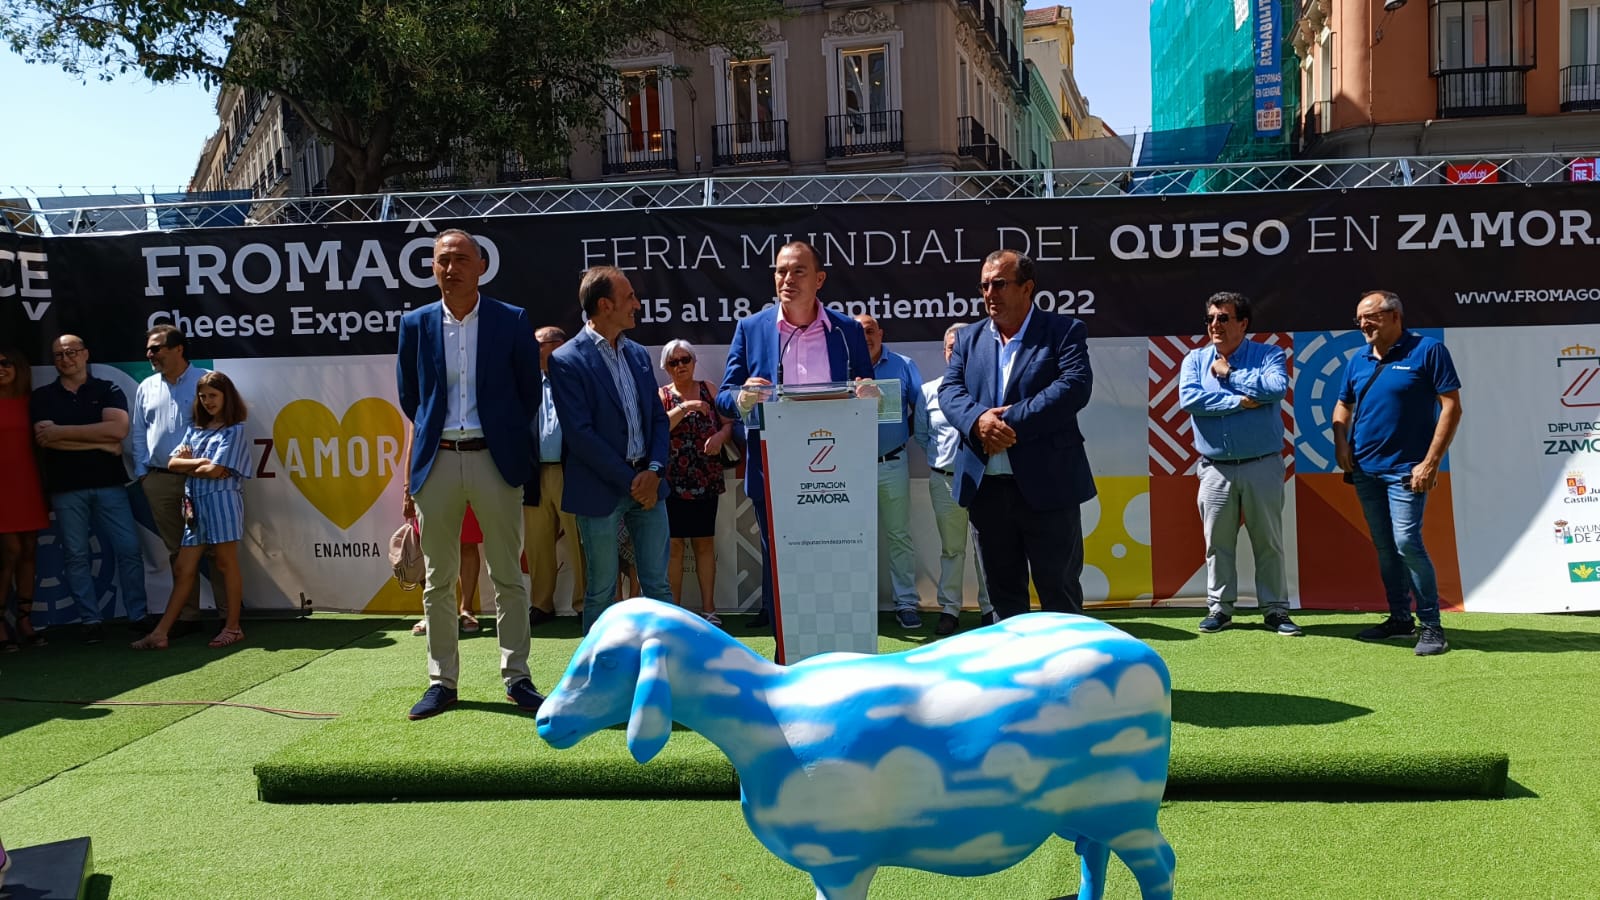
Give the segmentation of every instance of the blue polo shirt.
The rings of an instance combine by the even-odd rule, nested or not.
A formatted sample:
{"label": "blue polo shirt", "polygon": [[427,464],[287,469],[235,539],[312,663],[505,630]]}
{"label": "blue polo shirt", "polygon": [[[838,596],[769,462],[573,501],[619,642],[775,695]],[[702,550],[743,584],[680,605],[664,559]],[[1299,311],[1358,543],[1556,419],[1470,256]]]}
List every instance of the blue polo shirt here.
{"label": "blue polo shirt", "polygon": [[1461,385],[1448,350],[1436,340],[1408,330],[1389,350],[1380,369],[1370,350],[1357,355],[1348,365],[1339,402],[1355,407],[1357,395],[1376,377],[1361,399],[1350,438],[1356,467],[1369,474],[1406,474],[1425,457],[1432,442],[1438,416],[1438,395],[1461,389]]}
{"label": "blue polo shirt", "polygon": [[874,366],[874,377],[879,380],[898,380],[901,384],[901,415],[896,423],[879,423],[878,440],[879,456],[887,455],[898,449],[902,449],[901,458],[905,458],[903,450],[911,434],[910,424],[913,420],[920,398],[921,379],[917,366],[912,360],[900,354],[884,349],[880,359]]}

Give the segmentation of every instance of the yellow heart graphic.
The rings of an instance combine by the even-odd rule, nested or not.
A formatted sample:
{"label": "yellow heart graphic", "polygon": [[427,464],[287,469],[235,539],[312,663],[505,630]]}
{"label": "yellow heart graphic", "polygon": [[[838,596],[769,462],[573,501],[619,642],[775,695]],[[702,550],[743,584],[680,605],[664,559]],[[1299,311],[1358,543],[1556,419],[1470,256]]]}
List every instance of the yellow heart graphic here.
{"label": "yellow heart graphic", "polygon": [[331,411],[319,401],[307,399],[296,400],[281,408],[273,424],[274,452],[282,468],[304,496],[324,517],[345,530],[362,517],[380,497],[396,472],[403,467],[404,426],[401,414],[389,401],[370,396],[352,404],[341,419],[336,419]]}

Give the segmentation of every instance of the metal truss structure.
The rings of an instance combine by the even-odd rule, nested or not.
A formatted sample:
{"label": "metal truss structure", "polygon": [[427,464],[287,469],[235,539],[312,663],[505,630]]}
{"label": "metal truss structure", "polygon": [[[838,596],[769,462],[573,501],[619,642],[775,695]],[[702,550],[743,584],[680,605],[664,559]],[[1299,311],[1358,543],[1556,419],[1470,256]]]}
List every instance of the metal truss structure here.
{"label": "metal truss structure", "polygon": [[64,235],[204,228],[378,222],[633,210],[828,204],[857,202],[972,201],[1353,189],[1458,184],[1464,171],[1474,181],[1529,184],[1575,181],[1575,153],[1280,161],[1206,165],[1005,171],[860,172],[847,174],[740,177],[731,175],[652,181],[617,181],[590,184],[544,183],[476,189],[351,196],[295,197],[40,209],[0,200],[0,231],[50,235]]}

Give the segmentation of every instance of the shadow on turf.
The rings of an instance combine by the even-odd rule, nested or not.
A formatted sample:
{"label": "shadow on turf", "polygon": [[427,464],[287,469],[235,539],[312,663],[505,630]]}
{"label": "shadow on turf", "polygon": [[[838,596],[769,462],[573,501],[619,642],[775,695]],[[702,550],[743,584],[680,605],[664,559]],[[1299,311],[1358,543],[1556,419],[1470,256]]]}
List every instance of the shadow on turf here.
{"label": "shadow on turf", "polygon": [[1461,802],[1465,799],[1537,799],[1539,795],[1516,781],[1508,779],[1503,797],[1465,797],[1459,792],[1408,790],[1404,788],[1354,784],[1281,784],[1261,783],[1252,785],[1230,784],[1169,784],[1163,798],[1164,802],[1183,801],[1364,803]]}
{"label": "shadow on turf", "polygon": [[1372,713],[1372,709],[1331,699],[1286,694],[1239,691],[1204,691],[1173,689],[1172,694],[1172,721],[1208,728],[1313,725],[1332,724]]}
{"label": "shadow on turf", "polygon": [[[78,642],[78,626],[55,626],[48,630],[50,645],[4,656],[4,681],[0,691],[0,736],[54,720],[88,720],[111,715],[111,707],[82,707],[81,702],[117,697],[151,683],[201,670],[209,664],[249,651],[374,649],[396,643],[385,631],[394,620],[375,617],[368,619],[245,619],[246,641],[231,648],[213,649],[207,645],[215,620],[202,619],[202,631],[173,640],[168,651],[133,651],[127,644],[137,638],[118,623],[108,624],[103,643],[88,645]],[[4,702],[8,697],[22,702]]]}

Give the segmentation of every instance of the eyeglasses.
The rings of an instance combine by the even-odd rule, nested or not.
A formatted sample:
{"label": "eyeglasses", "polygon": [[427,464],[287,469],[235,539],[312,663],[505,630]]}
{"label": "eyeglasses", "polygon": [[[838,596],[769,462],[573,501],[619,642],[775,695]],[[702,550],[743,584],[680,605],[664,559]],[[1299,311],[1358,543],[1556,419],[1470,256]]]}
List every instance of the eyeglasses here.
{"label": "eyeglasses", "polygon": [[537,341],[541,345],[560,345],[565,342],[560,339],[548,339]]}
{"label": "eyeglasses", "polygon": [[156,355],[158,353],[163,350],[168,349],[168,347],[164,345],[154,345],[146,348],[145,354],[147,357]]}
{"label": "eyeglasses", "polygon": [[978,288],[980,292],[997,291],[1001,291],[1011,285],[1019,284],[1022,282],[1000,278],[984,281],[980,281]]}
{"label": "eyeglasses", "polygon": [[1383,317],[1394,311],[1392,310],[1381,310],[1376,313],[1370,314],[1357,315],[1354,320],[1355,323],[1358,327],[1369,323],[1376,324],[1382,321]]}
{"label": "eyeglasses", "polygon": [[0,358],[0,368],[16,368],[16,363],[9,359]]}
{"label": "eyeglasses", "polygon": [[1225,313],[1219,314],[1207,314],[1204,318],[1205,323],[1209,325],[1213,323],[1220,324],[1226,324],[1231,321],[1233,321],[1233,317],[1229,314]]}
{"label": "eyeglasses", "polygon": [[692,357],[678,357],[666,360],[666,366],[670,368],[674,368],[690,364],[694,361]]}
{"label": "eyeglasses", "polygon": [[60,351],[54,352],[51,357],[57,361],[74,359],[84,351],[84,348],[71,348]]}

